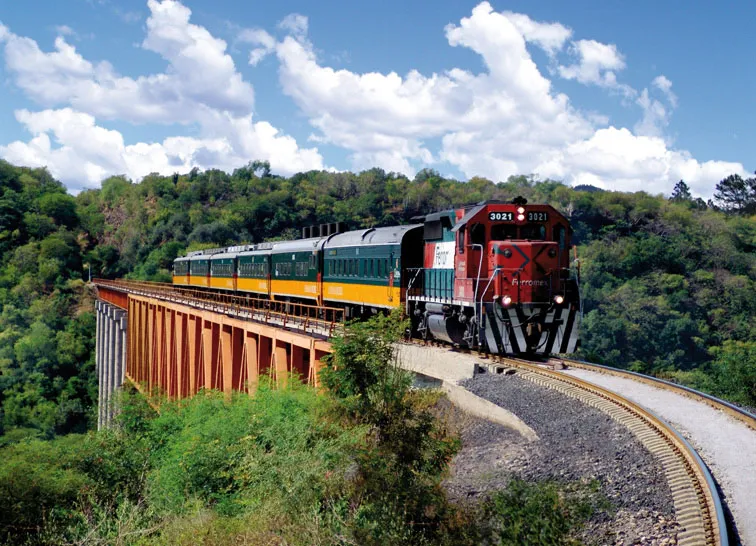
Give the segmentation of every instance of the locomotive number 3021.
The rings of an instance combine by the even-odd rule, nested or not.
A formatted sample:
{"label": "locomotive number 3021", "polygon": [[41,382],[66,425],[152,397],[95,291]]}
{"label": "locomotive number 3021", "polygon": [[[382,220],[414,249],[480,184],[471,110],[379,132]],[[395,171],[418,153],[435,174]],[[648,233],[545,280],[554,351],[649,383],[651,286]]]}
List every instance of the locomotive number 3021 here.
{"label": "locomotive number 3021", "polygon": [[548,213],[544,212],[527,212],[527,220],[537,222],[544,222],[548,221]]}
{"label": "locomotive number 3021", "polygon": [[489,212],[489,220],[494,221],[514,221],[514,213],[510,212]]}

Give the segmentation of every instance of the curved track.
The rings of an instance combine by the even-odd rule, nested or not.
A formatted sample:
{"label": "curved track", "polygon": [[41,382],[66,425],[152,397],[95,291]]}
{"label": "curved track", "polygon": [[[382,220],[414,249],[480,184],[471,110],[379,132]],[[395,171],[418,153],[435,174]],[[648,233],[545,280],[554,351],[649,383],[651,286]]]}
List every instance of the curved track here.
{"label": "curved track", "polygon": [[629,429],[648,450],[660,459],[673,495],[677,522],[685,529],[678,535],[677,545],[714,545],[725,546],[729,544],[723,510],[714,480],[706,466],[689,443],[666,422],[651,412],[615,393],[583,380],[555,372],[522,360],[506,358],[496,358],[500,364],[518,369],[520,377],[578,399],[606,413]]}
{"label": "curved track", "polygon": [[744,409],[726,401],[688,387],[657,378],[634,372],[567,358],[563,359],[554,359],[570,368],[583,369],[629,379],[640,382],[687,397],[710,406],[741,422],[750,428],[756,431],[756,415]]}

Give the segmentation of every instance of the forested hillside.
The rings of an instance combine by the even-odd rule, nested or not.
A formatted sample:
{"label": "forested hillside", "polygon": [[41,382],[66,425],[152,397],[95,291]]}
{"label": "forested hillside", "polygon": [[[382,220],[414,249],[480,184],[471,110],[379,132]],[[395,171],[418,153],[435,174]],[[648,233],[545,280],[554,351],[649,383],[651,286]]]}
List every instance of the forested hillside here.
{"label": "forested hillside", "polygon": [[377,169],[356,173],[307,172],[285,178],[273,175],[265,162],[254,162],[231,173],[215,170],[165,176],[149,175],[138,184],[119,176],[104,180],[100,190],[89,190],[72,197],[44,170],[19,168],[0,161],[0,399],[5,443],[29,434],[53,435],[87,428],[94,393],[92,355],[94,318],[83,280],[91,267],[92,276],[168,280],[171,260],[191,248],[297,237],[303,225],[345,220],[351,228],[402,223],[421,213],[489,199],[510,199],[520,194],[532,202],[551,203],[571,219],[579,246],[585,313],[581,353],[586,359],[678,378],[741,403],[756,404],[756,179],[727,178],[720,183],[714,202],[706,203],[691,196],[683,182],[670,199],[645,193],[605,192],[592,187],[570,188],[554,181],[538,181],[523,175],[498,183],[477,177],[465,183],[444,178],[434,171],[422,170],[413,180]]}

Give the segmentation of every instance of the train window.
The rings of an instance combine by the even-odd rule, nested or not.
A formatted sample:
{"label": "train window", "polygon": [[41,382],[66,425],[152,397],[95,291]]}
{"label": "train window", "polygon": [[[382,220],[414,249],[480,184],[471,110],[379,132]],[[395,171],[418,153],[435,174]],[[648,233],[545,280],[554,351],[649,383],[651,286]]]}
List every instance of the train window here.
{"label": "train window", "polygon": [[368,275],[369,277],[373,277],[374,261],[372,258],[368,260]]}
{"label": "train window", "polygon": [[563,225],[557,224],[554,229],[554,238],[553,236],[554,241],[558,242],[560,250],[564,250],[566,245],[565,229]]}
{"label": "train window", "polygon": [[532,224],[520,227],[520,238],[530,240],[546,240],[546,229],[545,225],[541,224]]}
{"label": "train window", "polygon": [[379,259],[378,260],[378,268],[377,275],[379,278],[383,276],[383,261]]}
{"label": "train window", "polygon": [[459,229],[457,236],[457,246],[459,254],[464,254],[465,250],[465,234],[466,228],[464,226]]}
{"label": "train window", "polygon": [[390,266],[389,260],[390,259],[386,258],[384,260],[384,268],[385,276],[387,277],[389,276]]}
{"label": "train window", "polygon": [[491,230],[491,240],[500,241],[517,238],[517,226],[512,224],[503,223],[493,224]]}
{"label": "train window", "polygon": [[478,223],[471,226],[470,233],[470,245],[485,245],[485,225]]}

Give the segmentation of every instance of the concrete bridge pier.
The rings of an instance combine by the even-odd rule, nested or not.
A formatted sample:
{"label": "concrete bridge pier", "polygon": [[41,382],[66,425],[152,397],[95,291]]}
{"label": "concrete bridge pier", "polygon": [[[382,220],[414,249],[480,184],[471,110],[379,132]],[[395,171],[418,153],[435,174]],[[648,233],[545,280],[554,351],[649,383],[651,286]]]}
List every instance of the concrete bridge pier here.
{"label": "concrete bridge pier", "polygon": [[127,315],[125,311],[99,299],[96,303],[97,320],[96,325],[96,366],[98,377],[98,430],[108,427],[117,412],[115,405],[115,392],[125,381],[125,372],[127,344]]}

